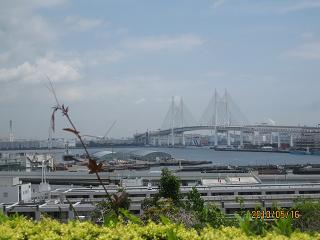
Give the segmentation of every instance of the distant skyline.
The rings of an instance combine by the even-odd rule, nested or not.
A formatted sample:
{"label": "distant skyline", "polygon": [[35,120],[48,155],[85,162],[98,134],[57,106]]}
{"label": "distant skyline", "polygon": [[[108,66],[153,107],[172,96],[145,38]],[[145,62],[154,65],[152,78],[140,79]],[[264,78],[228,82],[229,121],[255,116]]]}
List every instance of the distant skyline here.
{"label": "distant skyline", "polygon": [[[172,96],[181,96],[192,114],[199,120],[216,88],[221,94],[226,88],[251,123],[273,121],[277,124],[304,125],[314,126],[320,122],[320,0],[242,1],[231,0],[177,1],[130,1],[108,0],[92,1],[76,0],[31,0],[27,1],[5,0],[0,3],[0,138],[9,138],[9,121],[12,120],[15,137],[44,139],[48,137],[49,122],[54,101],[45,86],[47,74],[53,81],[60,100],[70,107],[70,113],[79,129],[86,134],[103,135],[112,123],[118,121],[110,133],[110,137],[128,137],[137,132],[160,128],[168,110]],[[57,127],[54,137],[71,137],[61,131],[68,123],[57,114]]]}

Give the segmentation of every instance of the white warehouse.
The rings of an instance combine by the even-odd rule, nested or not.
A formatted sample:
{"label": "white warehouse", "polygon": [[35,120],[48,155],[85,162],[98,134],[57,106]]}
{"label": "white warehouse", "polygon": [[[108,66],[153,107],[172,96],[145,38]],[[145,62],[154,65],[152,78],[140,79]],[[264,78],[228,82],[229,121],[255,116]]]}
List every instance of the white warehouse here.
{"label": "white warehouse", "polygon": [[1,177],[0,180],[0,203],[6,203],[19,202],[24,201],[22,202],[30,201],[31,199],[31,183],[22,184],[18,177],[11,177],[7,176],[9,177]]}

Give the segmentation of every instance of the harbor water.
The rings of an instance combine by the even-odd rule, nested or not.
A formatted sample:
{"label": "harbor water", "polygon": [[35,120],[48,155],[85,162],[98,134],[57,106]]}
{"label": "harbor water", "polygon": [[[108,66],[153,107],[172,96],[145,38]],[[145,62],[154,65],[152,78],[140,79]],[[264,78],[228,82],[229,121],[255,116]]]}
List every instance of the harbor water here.
{"label": "harbor water", "polygon": [[[236,166],[251,165],[271,165],[269,164],[278,165],[301,164],[320,164],[320,156],[314,155],[303,155],[287,153],[259,152],[216,151],[212,149],[201,147],[173,148],[164,148],[156,147],[158,148],[146,147],[140,147],[137,149],[142,149],[160,151],[169,153],[173,157],[177,159],[181,159],[197,161],[204,160],[211,161],[215,165],[232,165]],[[131,149],[133,150],[138,148],[129,148],[120,147],[118,148],[100,148],[88,149],[91,153],[99,151],[107,150],[117,152],[121,152],[124,148],[127,152],[127,149]],[[63,149],[52,150],[52,152],[55,156],[56,162],[62,161],[62,157],[65,152]],[[48,152],[48,150],[21,150],[19,151],[9,151],[12,152],[37,152],[39,153]],[[70,154],[82,154],[84,153],[83,149],[70,149]],[[7,151],[0,151],[3,152],[9,152]]]}

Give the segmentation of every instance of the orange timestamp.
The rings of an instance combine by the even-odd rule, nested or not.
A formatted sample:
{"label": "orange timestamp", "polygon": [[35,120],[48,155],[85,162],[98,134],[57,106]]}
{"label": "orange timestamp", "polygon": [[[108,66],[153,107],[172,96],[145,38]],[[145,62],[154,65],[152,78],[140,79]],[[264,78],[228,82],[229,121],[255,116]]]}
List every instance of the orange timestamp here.
{"label": "orange timestamp", "polygon": [[252,211],[251,212],[251,217],[255,219],[280,219],[280,218],[284,219],[288,218],[297,219],[302,216],[298,210],[254,210]]}

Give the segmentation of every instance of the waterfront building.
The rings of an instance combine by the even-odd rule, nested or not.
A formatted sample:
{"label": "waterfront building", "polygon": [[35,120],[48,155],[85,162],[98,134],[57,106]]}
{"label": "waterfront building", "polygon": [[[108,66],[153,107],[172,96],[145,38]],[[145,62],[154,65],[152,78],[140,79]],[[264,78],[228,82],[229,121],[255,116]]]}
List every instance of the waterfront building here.
{"label": "waterfront building", "polygon": [[54,166],[54,162],[53,157],[49,154],[31,154],[23,152],[19,153],[15,153],[9,152],[11,153],[0,153],[0,171],[23,171],[27,172],[34,171],[40,171],[44,162],[46,162],[46,167],[48,170],[52,170]]}
{"label": "waterfront building", "polygon": [[1,177],[0,180],[0,203],[4,203],[21,202],[26,202],[31,201],[31,183],[24,183],[24,184],[20,181],[18,177]]}
{"label": "waterfront building", "polygon": [[320,134],[316,133],[308,132],[303,132],[296,140],[295,147],[298,149],[308,149],[310,150],[315,149],[319,150],[320,148]]}
{"label": "waterfront building", "polygon": [[[292,207],[297,198],[316,199],[320,199],[320,179],[318,174],[307,175],[295,174],[291,173],[283,175],[274,174],[260,175],[256,172],[243,173],[221,172],[175,172],[174,174],[180,178],[181,182],[181,193],[186,194],[195,186],[206,203],[214,203],[224,212],[231,215],[243,208],[248,210],[252,210],[258,205],[264,209],[269,210],[275,202],[279,207],[286,208]],[[44,213],[61,220],[66,221],[75,217],[72,208],[76,209],[79,215],[88,220],[91,213],[95,208],[95,204],[106,199],[106,194],[103,188],[99,186],[96,177],[86,171],[82,172],[63,172],[50,172],[46,175],[46,179],[52,186],[56,185],[53,189],[48,191],[47,199],[40,198],[39,194],[32,192],[32,200],[24,200],[19,197],[12,201],[0,201],[3,211],[9,215],[17,212],[38,219]],[[161,171],[153,170],[151,171],[127,171],[101,172],[100,176],[110,194],[116,193],[121,189],[125,189],[129,196],[131,202],[129,210],[133,213],[138,215],[143,213],[142,204],[143,200],[154,196],[159,192],[158,185],[161,175]],[[28,182],[32,182],[34,186],[38,184],[40,179],[40,172],[16,172],[13,174],[20,178],[20,181]],[[12,173],[4,172],[0,172],[0,176],[7,177],[12,177]],[[243,206],[241,206],[237,200],[240,196],[243,200]],[[18,184],[6,184],[11,188]],[[56,186],[58,184],[69,184],[69,186]],[[78,184],[84,186],[70,186],[70,184]],[[19,188],[15,190],[19,193]],[[73,206],[69,206],[71,202]]]}
{"label": "waterfront building", "polygon": [[[49,146],[49,140],[32,140],[19,139],[12,141],[10,141],[0,140],[0,150],[16,150],[35,149],[47,149]],[[70,140],[66,141],[65,139],[61,138],[57,139],[52,139],[51,142],[51,147],[54,148],[65,148],[66,142],[68,142],[69,147],[75,147],[75,140]]]}
{"label": "waterfront building", "polygon": [[[301,183],[291,184],[261,184],[250,178],[233,178],[231,182],[225,179],[210,181],[209,185],[201,185],[195,186],[206,203],[213,203],[227,214],[232,215],[241,209],[252,210],[258,205],[266,210],[270,210],[276,201],[278,207],[289,208],[293,206],[295,200],[300,197],[307,199],[320,199],[320,184]],[[95,208],[95,204],[106,199],[105,190],[101,187],[63,187],[50,191],[50,198],[44,202],[28,202],[21,203],[17,202],[7,203],[0,203],[5,214],[20,213],[38,220],[41,214],[45,213],[53,217],[63,221],[75,218],[73,207],[81,218],[90,219],[90,214]],[[141,205],[144,199],[155,196],[158,192],[157,186],[150,186],[126,186],[125,189],[128,194],[131,201],[129,210],[133,213],[138,215],[144,213]],[[118,192],[120,187],[115,185],[109,185],[107,188],[109,193],[113,194]],[[188,192],[193,188],[190,186],[184,186],[180,188],[183,195]],[[237,200],[240,196],[243,200],[243,206]]]}

